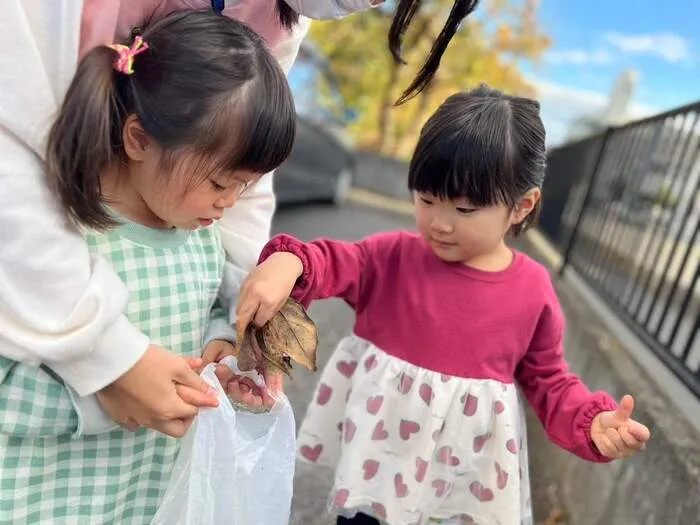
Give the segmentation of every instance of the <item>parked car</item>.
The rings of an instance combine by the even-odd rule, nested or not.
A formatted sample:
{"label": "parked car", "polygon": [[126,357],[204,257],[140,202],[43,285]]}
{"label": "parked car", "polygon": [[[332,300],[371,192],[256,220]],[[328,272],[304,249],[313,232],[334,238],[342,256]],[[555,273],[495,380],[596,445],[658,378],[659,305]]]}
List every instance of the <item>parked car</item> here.
{"label": "parked car", "polygon": [[301,46],[298,57],[288,76],[297,112],[297,131],[294,147],[288,160],[278,168],[274,178],[274,189],[279,204],[285,204],[316,201],[324,201],[340,204],[344,203],[352,185],[355,163],[352,140],[346,130],[355,115],[347,106],[326,59],[314,45],[307,40]]}

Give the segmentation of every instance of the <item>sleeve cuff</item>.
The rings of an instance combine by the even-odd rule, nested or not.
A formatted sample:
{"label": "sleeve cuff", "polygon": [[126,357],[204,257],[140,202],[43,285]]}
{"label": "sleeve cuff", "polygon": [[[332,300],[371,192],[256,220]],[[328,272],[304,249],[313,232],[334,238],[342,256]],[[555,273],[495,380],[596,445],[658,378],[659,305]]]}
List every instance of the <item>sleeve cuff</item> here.
{"label": "sleeve cuff", "polygon": [[612,411],[617,409],[617,404],[613,398],[604,392],[598,392],[595,394],[596,398],[584,411],[581,417],[580,428],[583,432],[590,451],[590,455],[587,459],[600,463],[607,463],[613,461],[613,458],[609,458],[601,454],[592,439],[591,434],[591,429],[593,420],[599,413],[607,411]]}
{"label": "sleeve cuff", "polygon": [[150,342],[148,337],[143,334],[122,315],[105,331],[97,342],[92,352],[77,359],[73,360],[57,362],[46,362],[46,364],[74,388],[79,396],[87,396],[94,393],[115,381],[134,366],[137,361],[145,354]]}
{"label": "sleeve cuff", "polygon": [[235,329],[223,318],[212,319],[209,325],[204,341],[204,347],[214,340],[222,340],[227,341],[234,345],[235,345],[236,337]]}
{"label": "sleeve cuff", "polygon": [[80,397],[71,387],[67,387],[72,402],[78,416],[78,426],[76,431],[73,435],[74,439],[86,435],[92,435],[104,433],[111,431],[119,427],[102,408],[95,394]]}
{"label": "sleeve cuff", "polygon": [[304,248],[304,244],[297,239],[289,235],[282,234],[274,237],[267,243],[263,249],[259,258],[258,264],[262,263],[274,253],[283,252],[290,253],[298,257],[302,264],[302,272],[295,285],[291,296],[296,300],[302,300],[310,294],[312,280],[311,271],[312,266],[309,260],[308,254]]}

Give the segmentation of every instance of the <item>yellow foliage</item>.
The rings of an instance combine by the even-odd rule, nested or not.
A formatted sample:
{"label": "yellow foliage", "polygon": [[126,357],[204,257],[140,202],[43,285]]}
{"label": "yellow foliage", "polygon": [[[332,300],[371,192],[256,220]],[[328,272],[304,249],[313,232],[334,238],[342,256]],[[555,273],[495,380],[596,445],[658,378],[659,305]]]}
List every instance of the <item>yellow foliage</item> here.
{"label": "yellow foliage", "polygon": [[543,34],[537,22],[537,0],[521,0],[517,2],[498,0],[483,3],[456,34],[442,60],[440,69],[433,82],[425,92],[399,107],[392,106],[422,65],[452,6],[452,0],[425,1],[404,40],[404,57],[408,64],[401,66],[395,64],[387,49],[387,35],[391,20],[390,13],[377,9],[335,21],[313,22],[309,36],[328,57],[348,105],[357,110],[360,116],[351,128],[359,146],[374,149],[384,154],[405,158],[410,155],[423,123],[441,102],[449,95],[485,82],[494,88],[513,94],[532,95],[533,89],[522,76],[519,65],[524,61],[536,62],[550,45],[550,39]]}

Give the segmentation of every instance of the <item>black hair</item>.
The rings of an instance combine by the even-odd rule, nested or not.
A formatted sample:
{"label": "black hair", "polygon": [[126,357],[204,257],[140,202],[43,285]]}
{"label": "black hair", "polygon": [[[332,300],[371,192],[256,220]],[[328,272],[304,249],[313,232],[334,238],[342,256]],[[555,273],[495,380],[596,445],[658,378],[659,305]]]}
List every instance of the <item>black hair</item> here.
{"label": "black hair", "polygon": [[[541,188],[545,172],[545,131],[540,115],[540,103],[531,99],[506,95],[483,84],[476,89],[455,94],[446,99],[424,125],[409,168],[408,186],[410,190],[430,194],[443,199],[465,198],[472,206],[481,207],[504,204],[512,208],[525,193],[534,188]],[[537,218],[541,205],[539,200],[536,207],[521,224],[514,226],[512,233],[516,235],[526,230]]]}
{"label": "black hair", "polygon": [[[434,42],[427,58],[418,73],[396,102],[396,105],[403,104],[420,93],[429,85],[439,68],[441,60],[449,44],[463,22],[477,7],[479,0],[455,0],[444,26]],[[411,24],[415,15],[424,3],[423,0],[396,0],[396,8],[388,34],[388,48],[397,63],[405,63],[402,56],[402,45],[404,36]],[[276,6],[280,24],[287,30],[291,30],[299,21],[299,15],[283,0],[277,0]]]}
{"label": "black hair", "polygon": [[[396,106],[402,104],[419,94],[428,86],[439,68],[441,60],[451,40],[460,28],[462,23],[477,7],[479,0],[455,0],[444,26],[434,42],[427,58],[423,65],[415,77],[396,102]],[[423,4],[423,0],[397,0],[396,11],[388,35],[389,49],[396,61],[400,63],[405,63],[401,55],[403,38],[415,15]]]}
{"label": "black hair", "polygon": [[208,10],[176,12],[139,30],[148,49],[134,58],[133,73],[128,75],[115,70],[113,66],[118,55],[111,47],[100,46],[90,51],[81,62],[48,138],[46,168],[50,183],[57,192],[68,217],[77,223],[96,228],[111,227],[114,223],[104,206],[99,178],[104,170],[124,160],[123,127],[128,116],[135,115],[145,130],[164,150],[170,162],[187,151],[207,160],[202,162],[208,169],[245,170],[261,173],[272,171],[288,157],[294,140],[296,118],[293,99],[284,74],[261,38],[241,23]]}
{"label": "black hair", "polygon": [[277,0],[277,4],[276,7],[279,18],[280,24],[287,30],[292,30],[294,26],[298,23],[299,19],[299,14],[286,3],[285,0]]}

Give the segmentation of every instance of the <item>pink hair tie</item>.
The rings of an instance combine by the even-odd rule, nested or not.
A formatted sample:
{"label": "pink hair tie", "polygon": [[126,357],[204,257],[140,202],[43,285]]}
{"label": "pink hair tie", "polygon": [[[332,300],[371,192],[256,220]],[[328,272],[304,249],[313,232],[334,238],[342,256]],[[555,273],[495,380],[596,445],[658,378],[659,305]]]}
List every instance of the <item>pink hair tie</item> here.
{"label": "pink hair tie", "polygon": [[133,67],[134,57],[139,54],[147,50],[149,46],[139,35],[134,40],[134,41],[131,47],[119,44],[108,45],[110,48],[116,51],[119,55],[113,66],[116,71],[126,75],[130,75],[134,72]]}

